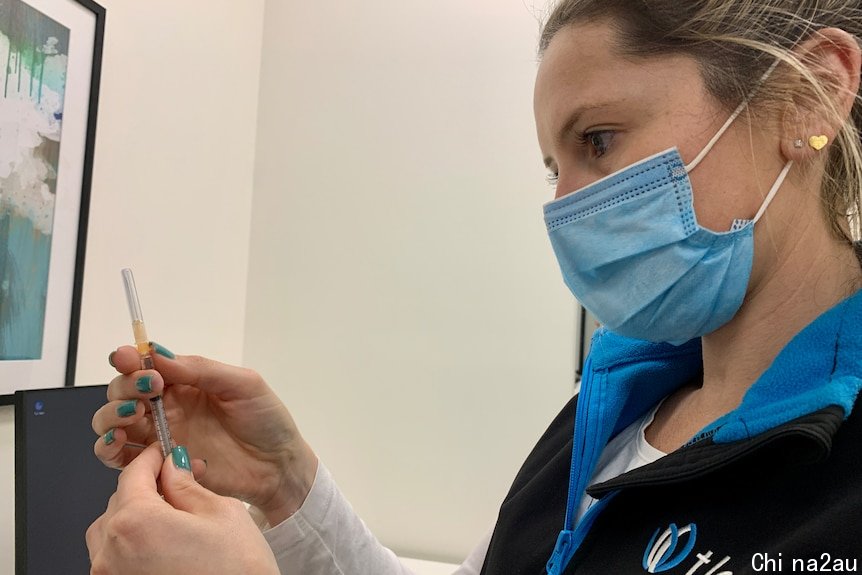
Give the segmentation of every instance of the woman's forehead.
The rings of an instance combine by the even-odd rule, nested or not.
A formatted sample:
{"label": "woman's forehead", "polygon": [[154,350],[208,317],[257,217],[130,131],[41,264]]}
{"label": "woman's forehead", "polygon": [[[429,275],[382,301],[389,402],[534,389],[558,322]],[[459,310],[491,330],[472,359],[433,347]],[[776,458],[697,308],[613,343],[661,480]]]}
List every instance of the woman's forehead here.
{"label": "woman's forehead", "polygon": [[616,100],[630,96],[631,91],[637,91],[637,82],[643,81],[631,76],[633,63],[620,55],[614,44],[615,33],[610,25],[598,23],[569,25],[558,32],[547,47],[537,73],[534,97],[535,115],[541,131],[543,123],[547,128],[558,127],[572,116],[574,108],[594,107],[602,104],[604,100]]}
{"label": "woman's forehead", "polygon": [[544,53],[538,71],[536,85],[537,96],[548,89],[552,89],[562,84],[589,84],[595,73],[605,69],[619,59],[614,48],[614,32],[609,25],[602,23],[586,23],[566,26],[554,36]]}
{"label": "woman's forehead", "polygon": [[534,104],[537,123],[552,126],[561,124],[572,115],[573,109],[599,106],[608,101],[616,101],[670,98],[673,91],[685,90],[692,96],[699,93],[702,86],[697,65],[693,59],[678,55],[638,58],[622,54],[616,42],[616,30],[608,21],[601,21],[567,26],[556,34],[545,51],[537,75],[534,97]]}

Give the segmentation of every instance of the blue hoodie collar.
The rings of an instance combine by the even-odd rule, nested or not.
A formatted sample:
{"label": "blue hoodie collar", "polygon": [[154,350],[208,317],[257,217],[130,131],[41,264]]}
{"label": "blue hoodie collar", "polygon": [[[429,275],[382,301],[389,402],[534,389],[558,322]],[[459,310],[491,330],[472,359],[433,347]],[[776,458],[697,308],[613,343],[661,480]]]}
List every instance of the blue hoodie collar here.
{"label": "blue hoodie collar", "polygon": [[850,415],[862,384],[862,290],[822,315],[793,338],[746,393],[739,407],[706,427],[704,433],[714,432],[713,441],[717,443],[727,443],[752,437],[795,419],[833,405],[841,406],[845,419]]}
{"label": "blue hoodie collar", "polygon": [[561,575],[588,532],[593,522],[613,496],[604,497],[593,505],[575,526],[575,520],[578,504],[585,491],[603,449],[612,436],[627,426],[662,398],[692,379],[702,371],[701,348],[699,339],[679,346],[651,343],[624,337],[601,328],[593,335],[590,354],[585,362],[576,411],[568,495],[565,522],[545,571],[550,575]]}
{"label": "blue hoodie collar", "polygon": [[[831,405],[838,405],[843,409],[845,418],[849,416],[862,385],[862,289],[823,314],[797,334],[782,350],[770,366],[747,391],[739,407],[705,427],[699,434],[712,434],[715,442],[731,442],[751,437]],[[602,385],[608,403],[605,407],[605,427],[612,427],[608,440],[652,407],[662,398],[699,377],[703,370],[700,339],[678,346],[652,343],[623,337],[600,328],[593,337],[590,358],[592,374],[585,374],[583,385]]]}

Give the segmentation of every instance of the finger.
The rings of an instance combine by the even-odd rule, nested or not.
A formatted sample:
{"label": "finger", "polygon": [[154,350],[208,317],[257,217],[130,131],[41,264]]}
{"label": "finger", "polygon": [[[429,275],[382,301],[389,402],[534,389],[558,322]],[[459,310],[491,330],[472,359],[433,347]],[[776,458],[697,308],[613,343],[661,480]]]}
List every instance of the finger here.
{"label": "finger", "polygon": [[237,398],[247,398],[268,393],[268,387],[259,374],[249,369],[230,365],[199,356],[176,356],[153,342],[155,368],[170,385],[178,384],[192,386],[226,400]]}
{"label": "finger", "polygon": [[126,466],[119,476],[116,494],[117,504],[121,507],[130,500],[148,497],[160,498],[157,488],[157,483],[164,459],[161,453],[160,445],[156,442],[146,448]]}
{"label": "finger", "polygon": [[109,355],[109,363],[114,366],[117,371],[122,374],[128,374],[141,369],[141,362],[140,355],[135,347],[131,346],[121,346]]}
{"label": "finger", "polygon": [[86,544],[88,548],[89,555],[91,562],[101,549],[103,538],[103,516],[99,516],[88,528],[85,535]]}
{"label": "finger", "polygon": [[94,452],[97,458],[107,467],[117,469],[122,469],[127,463],[125,456],[124,449],[127,439],[126,433],[122,428],[109,429],[108,431],[97,439],[94,445]]}
{"label": "finger", "polygon": [[193,513],[200,513],[211,509],[218,496],[213,493],[195,481],[189,456],[187,450],[182,446],[176,446],[169,457],[165,458],[160,476],[162,491],[167,502],[177,509]]}
{"label": "finger", "polygon": [[137,370],[128,374],[116,376],[109,384],[107,392],[107,398],[112,401],[132,399],[136,398],[141,399],[151,398],[161,394],[164,387],[164,381],[161,375],[155,370]]}
{"label": "finger", "polygon": [[[116,430],[122,429],[125,433],[125,446],[136,446],[139,452],[151,443],[157,440],[157,436],[154,423],[151,418],[146,416],[130,426],[114,428],[116,437]],[[110,430],[101,437],[105,439]]]}
{"label": "finger", "polygon": [[110,430],[105,434],[97,439],[94,445],[94,452],[97,458],[107,467],[120,470],[126,466],[138,455],[142,452],[142,448],[138,447],[137,444],[130,444],[125,428],[116,428]]}
{"label": "finger", "polygon": [[139,422],[143,418],[146,411],[146,401],[131,399],[133,400],[115,401],[111,401],[99,408],[94,415],[92,421],[92,427],[95,432],[100,435],[104,435],[109,430],[113,428],[124,427],[129,427]]}
{"label": "finger", "polygon": [[192,459],[192,469],[194,477],[196,481],[201,482],[204,478],[206,474],[207,470],[207,464],[206,460],[200,459]]}

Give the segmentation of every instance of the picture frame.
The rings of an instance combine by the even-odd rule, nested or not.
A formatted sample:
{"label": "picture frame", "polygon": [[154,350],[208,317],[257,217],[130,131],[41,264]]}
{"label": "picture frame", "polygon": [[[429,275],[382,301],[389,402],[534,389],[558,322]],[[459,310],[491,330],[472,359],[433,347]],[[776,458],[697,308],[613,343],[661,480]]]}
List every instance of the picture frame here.
{"label": "picture frame", "polygon": [[93,0],[3,0],[0,4],[0,405],[13,404],[15,390],[74,385],[83,276],[106,10]]}

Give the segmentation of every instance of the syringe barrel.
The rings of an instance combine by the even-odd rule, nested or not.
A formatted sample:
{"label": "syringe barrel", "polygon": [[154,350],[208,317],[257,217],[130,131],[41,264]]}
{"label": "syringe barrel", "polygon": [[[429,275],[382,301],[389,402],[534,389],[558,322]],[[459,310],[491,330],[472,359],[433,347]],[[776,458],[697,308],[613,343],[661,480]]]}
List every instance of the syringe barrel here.
{"label": "syringe barrel", "polygon": [[161,395],[150,399],[150,403],[153,420],[163,457],[168,457],[175,446],[172,439],[168,426],[162,398]]}
{"label": "syringe barrel", "polygon": [[[154,364],[143,320],[141,308],[133,275],[131,269],[125,268],[122,272],[129,309],[131,317],[136,345],[141,358],[141,369],[153,369]],[[167,457],[175,447],[169,430],[162,398],[161,396],[150,398],[151,414],[163,456]]]}

